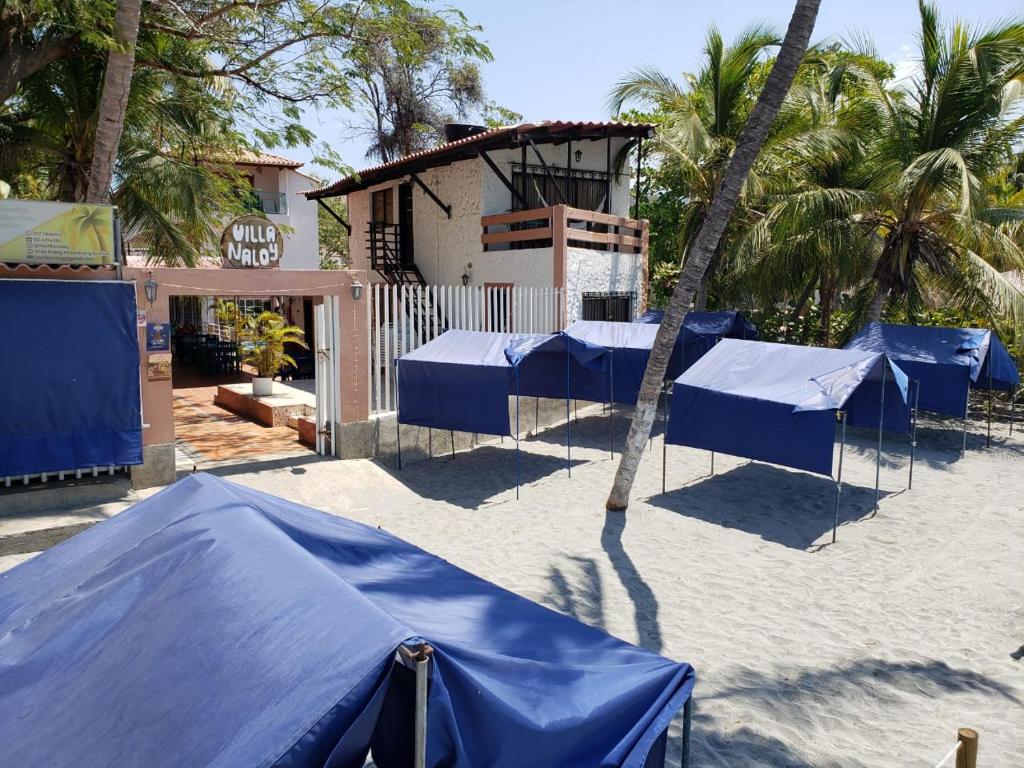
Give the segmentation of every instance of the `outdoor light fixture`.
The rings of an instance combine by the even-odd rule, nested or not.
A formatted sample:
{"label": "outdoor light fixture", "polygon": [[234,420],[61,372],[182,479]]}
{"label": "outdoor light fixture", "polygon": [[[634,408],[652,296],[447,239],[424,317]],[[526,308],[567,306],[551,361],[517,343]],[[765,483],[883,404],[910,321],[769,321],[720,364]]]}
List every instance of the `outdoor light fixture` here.
{"label": "outdoor light fixture", "polygon": [[463,286],[468,286],[468,285],[470,278],[468,274],[469,273],[464,272],[461,276],[461,281]]}
{"label": "outdoor light fixture", "polygon": [[157,297],[157,293],[158,283],[152,279],[152,272],[150,272],[149,277],[144,284],[145,295],[150,307],[152,307]]}
{"label": "outdoor light fixture", "polygon": [[574,155],[576,163],[580,163],[582,159],[582,152],[580,149],[576,149]]}
{"label": "outdoor light fixture", "polygon": [[351,293],[352,299],[356,301],[360,300],[364,286],[357,280],[351,285]]}

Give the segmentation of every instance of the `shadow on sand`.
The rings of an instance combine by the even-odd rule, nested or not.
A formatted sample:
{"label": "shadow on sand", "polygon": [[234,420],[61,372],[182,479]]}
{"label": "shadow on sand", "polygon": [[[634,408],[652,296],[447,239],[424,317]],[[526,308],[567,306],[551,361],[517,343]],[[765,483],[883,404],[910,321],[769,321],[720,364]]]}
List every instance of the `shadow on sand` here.
{"label": "shadow on sand", "polygon": [[[400,483],[421,497],[445,502],[461,508],[474,509],[502,494],[514,494],[516,486],[515,455],[515,440],[506,439],[503,445],[487,445],[464,451],[405,464],[401,470],[389,463],[377,462],[380,467]],[[531,453],[524,441],[520,451],[520,481],[521,495],[533,492],[527,485],[567,471],[567,458]],[[573,468],[583,462],[573,459]]]}
{"label": "shadow on sand", "polygon": [[[755,462],[751,462],[710,477],[706,476],[681,487],[669,487],[666,493],[648,498],[650,504],[693,518],[758,535],[763,539],[793,548],[806,550],[817,545],[830,543],[835,511],[836,485],[832,479]],[[874,516],[874,488],[852,485],[844,481],[839,511],[839,526]],[[891,495],[882,489],[880,498]],[[841,530],[836,539],[841,540]]]}

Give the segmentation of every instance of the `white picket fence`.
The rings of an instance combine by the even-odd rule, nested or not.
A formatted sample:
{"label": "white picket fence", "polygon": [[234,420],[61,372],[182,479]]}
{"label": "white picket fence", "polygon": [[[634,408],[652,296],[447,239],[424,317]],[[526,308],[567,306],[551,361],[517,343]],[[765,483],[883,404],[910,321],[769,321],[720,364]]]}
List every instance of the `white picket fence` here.
{"label": "white picket fence", "polygon": [[450,329],[526,333],[552,333],[563,329],[565,299],[563,289],[543,287],[424,286],[394,286],[378,284],[369,289],[370,404],[373,414],[396,410],[395,360]]}

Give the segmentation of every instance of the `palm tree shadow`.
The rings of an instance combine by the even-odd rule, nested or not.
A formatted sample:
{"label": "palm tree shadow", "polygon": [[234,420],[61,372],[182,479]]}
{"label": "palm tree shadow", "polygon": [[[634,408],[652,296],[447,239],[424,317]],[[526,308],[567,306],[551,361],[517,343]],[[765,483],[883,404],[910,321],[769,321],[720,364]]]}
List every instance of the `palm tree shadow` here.
{"label": "palm tree shadow", "polygon": [[[724,473],[704,477],[687,485],[649,498],[649,503],[685,516],[758,535],[762,539],[805,551],[822,543],[823,536],[830,540],[835,514],[836,484],[832,479],[751,461]],[[844,482],[839,509],[839,526],[873,517],[874,513],[874,488],[857,486]],[[890,494],[881,490],[880,498]]]}
{"label": "palm tree shadow", "polygon": [[619,579],[629,596],[634,608],[634,620],[639,638],[639,644],[645,648],[660,653],[663,647],[663,641],[658,618],[658,602],[653,591],[644,580],[623,546],[621,538],[626,524],[626,514],[607,511],[601,537],[602,547],[608,556]]}

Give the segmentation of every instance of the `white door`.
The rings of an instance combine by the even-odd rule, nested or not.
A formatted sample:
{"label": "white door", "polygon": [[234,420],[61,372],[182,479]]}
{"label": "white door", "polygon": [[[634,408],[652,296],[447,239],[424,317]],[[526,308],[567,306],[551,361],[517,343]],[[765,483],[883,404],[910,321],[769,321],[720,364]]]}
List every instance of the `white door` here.
{"label": "white door", "polygon": [[316,375],[315,382],[316,404],[316,452],[322,455],[338,455],[335,431],[338,417],[339,392],[338,385],[339,378],[337,350],[339,346],[340,331],[339,326],[339,299],[335,296],[325,296],[323,303],[314,307],[314,316],[316,347]]}

